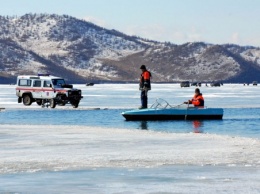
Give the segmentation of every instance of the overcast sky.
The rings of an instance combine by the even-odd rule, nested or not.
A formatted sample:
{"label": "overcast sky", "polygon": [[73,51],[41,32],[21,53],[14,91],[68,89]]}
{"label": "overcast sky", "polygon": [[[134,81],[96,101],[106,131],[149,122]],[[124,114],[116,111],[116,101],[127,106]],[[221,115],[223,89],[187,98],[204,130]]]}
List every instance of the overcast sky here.
{"label": "overcast sky", "polygon": [[81,19],[85,19],[106,28],[118,30],[129,35],[135,35],[154,40],[161,41],[168,41],[177,44],[182,44],[188,42],[202,41],[204,42],[218,44],[232,43],[242,45],[250,45],[260,47],[260,0],[0,0],[0,15],[4,16],[8,15],[11,16],[15,15],[20,16],[29,13],[35,13],[66,14]]}

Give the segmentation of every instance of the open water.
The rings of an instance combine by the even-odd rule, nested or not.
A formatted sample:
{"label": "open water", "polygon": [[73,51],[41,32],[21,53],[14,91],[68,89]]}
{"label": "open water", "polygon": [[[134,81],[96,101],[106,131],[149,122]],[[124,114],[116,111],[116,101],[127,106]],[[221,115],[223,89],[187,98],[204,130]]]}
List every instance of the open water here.
{"label": "open water", "polygon": [[[5,110],[0,112],[0,193],[260,193],[260,95],[259,86],[244,86],[240,84],[229,84],[219,87],[207,87],[203,85],[201,88],[207,107],[224,107],[224,115],[223,120],[201,121],[127,121],[121,116],[121,112],[140,106],[140,93],[136,84],[98,84],[93,86],[75,85],[74,87],[82,89],[84,97],[77,110],[68,105],[54,109],[42,108],[35,104],[26,108],[23,104],[18,104],[15,94],[15,86],[7,85],[0,85],[0,108],[4,106]],[[180,104],[193,96],[195,87],[182,88],[177,84],[153,84],[149,95],[149,106],[158,98],[166,99],[172,106]]]}

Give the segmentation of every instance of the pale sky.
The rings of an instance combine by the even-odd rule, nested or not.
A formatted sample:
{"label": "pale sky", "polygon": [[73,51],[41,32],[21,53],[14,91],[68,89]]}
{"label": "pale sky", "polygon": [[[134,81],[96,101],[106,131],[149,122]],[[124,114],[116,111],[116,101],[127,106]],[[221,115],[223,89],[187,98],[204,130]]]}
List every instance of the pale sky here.
{"label": "pale sky", "polygon": [[182,44],[188,42],[193,42],[202,41],[208,43],[219,44],[232,43],[244,46],[250,45],[260,47],[260,0],[0,0],[0,15],[5,16],[19,16],[30,13],[66,14],[81,19],[85,19],[103,27],[117,30],[129,35],[136,35],[141,37],[159,41],[165,41],[177,44]]}

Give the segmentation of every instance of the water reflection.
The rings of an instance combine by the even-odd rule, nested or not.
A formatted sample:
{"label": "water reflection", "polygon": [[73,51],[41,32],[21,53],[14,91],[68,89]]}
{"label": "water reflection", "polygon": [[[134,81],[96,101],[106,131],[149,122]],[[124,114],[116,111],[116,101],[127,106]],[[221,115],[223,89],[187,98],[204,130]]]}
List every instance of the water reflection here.
{"label": "water reflection", "polygon": [[199,120],[193,120],[193,132],[196,133],[203,133],[202,126],[203,128],[203,121]]}
{"label": "water reflection", "polygon": [[[172,126],[173,122],[175,127],[170,130],[171,132],[182,132],[184,131],[183,128],[186,124],[186,127],[190,128],[189,131],[191,131],[195,133],[203,133],[204,124],[202,120],[192,120],[194,121],[189,121],[187,122],[183,121],[177,122],[179,121],[162,121],[158,122],[148,121],[139,121],[135,123],[138,124],[137,128],[143,130],[149,130],[149,128],[156,131],[158,130],[156,129],[159,123],[160,128],[166,131],[168,131],[169,129],[169,125]],[[179,125],[183,126],[180,128],[179,128],[180,126]]]}
{"label": "water reflection", "polygon": [[140,124],[140,129],[144,130],[148,130],[148,125],[147,121],[141,121]]}

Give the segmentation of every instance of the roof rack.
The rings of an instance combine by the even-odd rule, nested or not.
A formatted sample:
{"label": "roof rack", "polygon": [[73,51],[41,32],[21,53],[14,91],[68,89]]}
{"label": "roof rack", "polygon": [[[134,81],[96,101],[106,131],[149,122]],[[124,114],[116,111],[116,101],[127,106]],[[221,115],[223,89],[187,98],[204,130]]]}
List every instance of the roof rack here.
{"label": "roof rack", "polygon": [[50,74],[46,73],[38,73],[38,76],[50,76]]}

